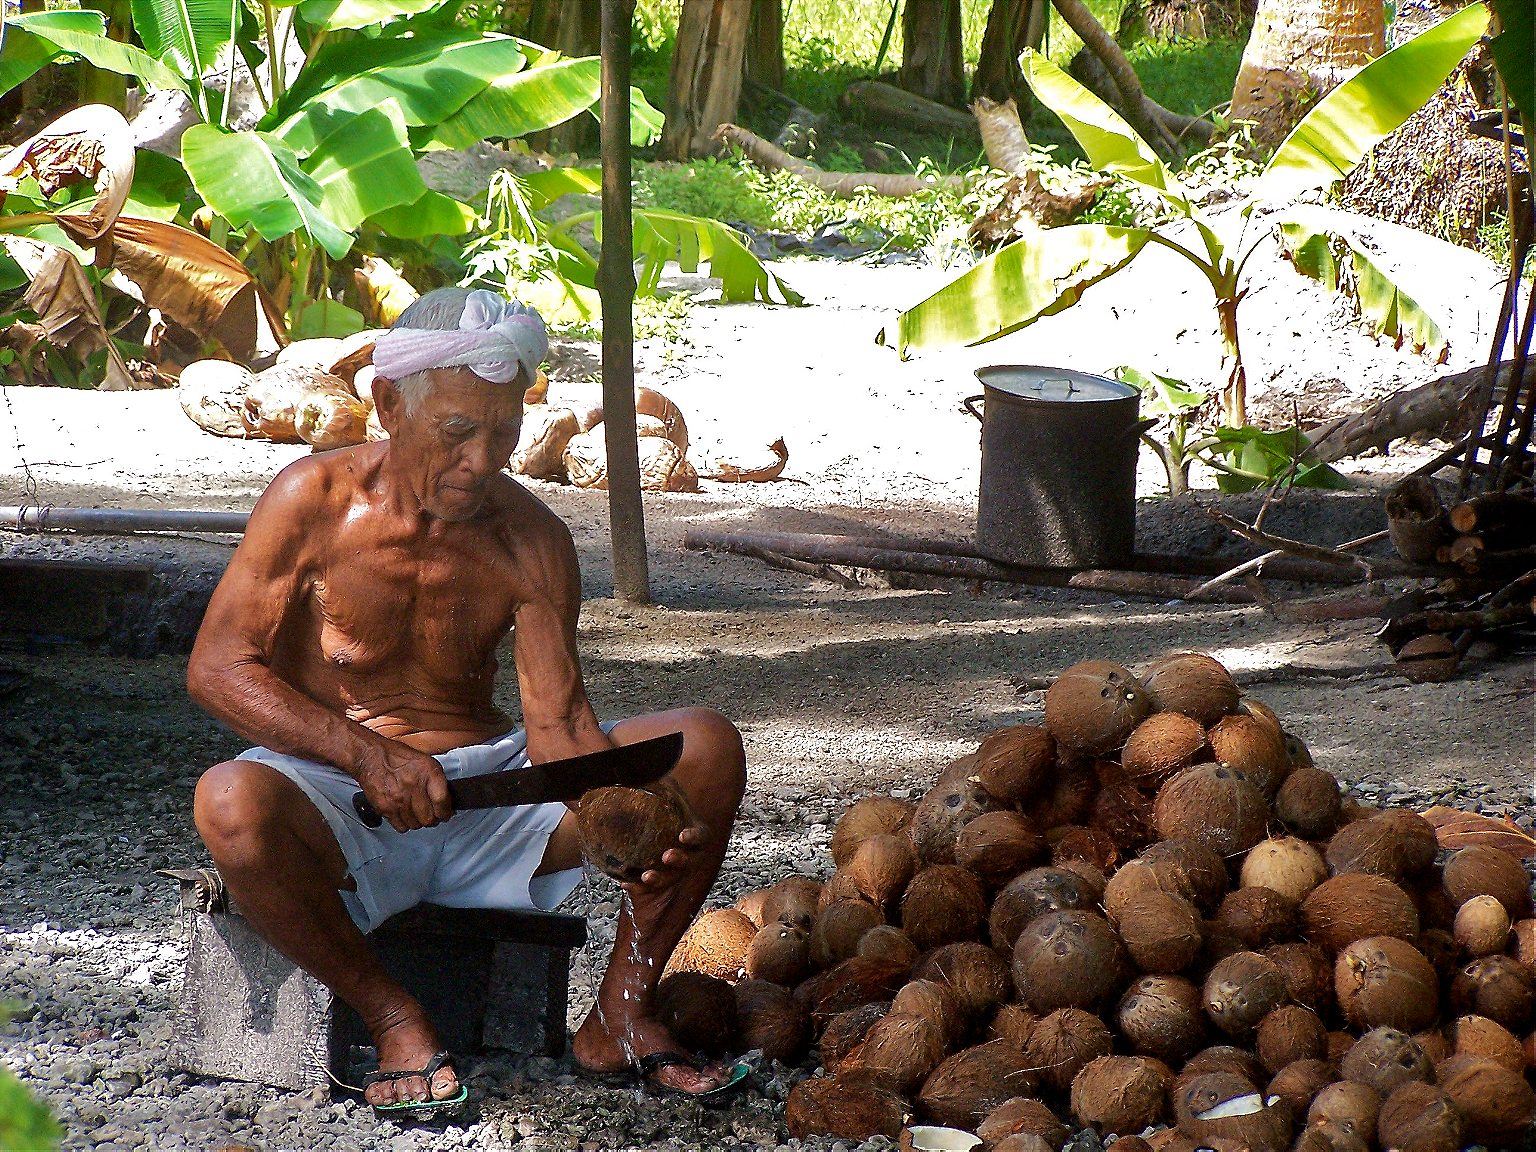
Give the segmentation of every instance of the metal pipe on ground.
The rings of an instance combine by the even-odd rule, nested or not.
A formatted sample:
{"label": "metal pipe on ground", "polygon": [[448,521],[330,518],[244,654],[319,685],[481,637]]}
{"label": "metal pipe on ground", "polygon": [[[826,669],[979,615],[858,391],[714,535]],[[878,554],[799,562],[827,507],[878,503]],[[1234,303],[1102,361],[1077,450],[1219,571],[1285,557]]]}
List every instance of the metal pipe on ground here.
{"label": "metal pipe on ground", "polygon": [[191,532],[241,534],[246,530],[249,513],[185,510],[57,507],[51,506],[0,506],[0,528],[37,532],[52,530],[66,530],[88,534],[108,535],[144,532]]}

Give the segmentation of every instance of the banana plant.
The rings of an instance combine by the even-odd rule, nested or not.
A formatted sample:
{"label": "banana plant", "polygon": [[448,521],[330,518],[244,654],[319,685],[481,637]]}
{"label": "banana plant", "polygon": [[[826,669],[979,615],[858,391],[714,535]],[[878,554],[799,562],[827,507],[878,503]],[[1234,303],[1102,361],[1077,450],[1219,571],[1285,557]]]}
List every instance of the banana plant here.
{"label": "banana plant", "polygon": [[[1026,48],[1019,63],[1036,97],[1062,120],[1096,169],[1138,182],[1161,198],[1174,220],[1156,229],[1085,224],[1050,229],[998,250],[900,316],[876,338],[905,357],[912,349],[985,343],[1074,305],[1083,293],[1125,267],[1151,244],[1188,258],[1211,286],[1224,355],[1223,421],[1234,428],[1246,425],[1246,378],[1239,338],[1238,315],[1246,264],[1265,232],[1255,225],[1261,208],[1283,207],[1277,222],[1284,228],[1287,207],[1300,195],[1339,183],[1370,151],[1431,97],[1488,26],[1487,10],[1476,2],[1373,61],[1322,99],[1279,146],[1260,176],[1254,196],[1240,210],[1217,219],[1206,216],[1146,142],[1111,109],[1041,54]],[[1412,332],[1415,343],[1434,347],[1444,338],[1415,301],[1386,283],[1362,244],[1315,214],[1291,229],[1287,240],[1307,253],[1297,266],[1327,271],[1316,237],[1325,233],[1352,253],[1358,278],[1371,282],[1369,314]]]}

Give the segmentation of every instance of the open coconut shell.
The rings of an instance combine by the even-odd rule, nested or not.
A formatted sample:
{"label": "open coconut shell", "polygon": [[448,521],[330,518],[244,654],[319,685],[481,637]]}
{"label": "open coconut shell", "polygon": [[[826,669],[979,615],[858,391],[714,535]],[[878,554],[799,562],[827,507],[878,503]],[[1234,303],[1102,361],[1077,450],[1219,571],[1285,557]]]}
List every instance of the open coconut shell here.
{"label": "open coconut shell", "polygon": [[702,913],[683,935],[664,968],[663,975],[675,972],[697,972],[734,983],[745,972],[747,955],[757,935],[757,931],[748,917],[733,907]]}
{"label": "open coconut shell", "polygon": [[1255,1087],[1240,1077],[1225,1073],[1210,1073],[1193,1079],[1175,1092],[1174,1107],[1180,1131],[1206,1147],[1215,1147],[1217,1141],[1237,1141],[1234,1147],[1245,1146],[1253,1152],[1287,1152],[1291,1142],[1292,1120],[1289,1108],[1281,1104],[1269,1105]]}

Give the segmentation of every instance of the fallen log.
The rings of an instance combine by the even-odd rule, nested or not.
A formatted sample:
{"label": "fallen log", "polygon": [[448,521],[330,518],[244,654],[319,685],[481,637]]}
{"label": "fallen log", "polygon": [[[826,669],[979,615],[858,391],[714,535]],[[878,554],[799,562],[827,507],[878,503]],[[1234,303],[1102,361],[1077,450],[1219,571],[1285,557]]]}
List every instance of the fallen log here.
{"label": "fallen log", "polygon": [[895,122],[912,129],[947,136],[961,136],[973,140],[978,134],[978,126],[972,117],[966,113],[880,81],[868,80],[851,83],[840,98],[840,106],[853,118],[884,128]]}
{"label": "fallen log", "polygon": [[1083,177],[1064,191],[1045,187],[1038,169],[1031,163],[1032,150],[1012,99],[999,103],[980,97],[972,106],[989,164],[1011,174],[995,205],[978,217],[969,230],[970,239],[986,246],[1004,244],[1039,227],[1053,227],[1069,221],[1090,206],[1100,190],[1114,182],[1108,177]]}
{"label": "fallen log", "polygon": [[827,172],[796,157],[748,130],[733,124],[723,124],[714,134],[718,143],[737,147],[753,163],[764,169],[785,171],[833,196],[851,198],[863,189],[892,198],[914,195],[938,186],[964,188],[966,183],[962,176],[934,178],[903,174]]}
{"label": "fallen log", "polygon": [[1260,546],[1319,561],[1326,564],[1354,567],[1371,579],[1384,575],[1413,576],[1435,576],[1443,574],[1441,570],[1390,558],[1346,555],[1334,549],[1278,536],[1257,530],[1240,520],[1217,510],[1207,508],[1206,513],[1216,522],[1244,539]]}
{"label": "fallen log", "polygon": [[1470,499],[1452,508],[1449,515],[1451,525],[1458,533],[1467,534],[1475,531],[1490,544],[1496,539],[1522,543],[1536,542],[1536,498],[1528,494],[1504,493],[1491,493]]}

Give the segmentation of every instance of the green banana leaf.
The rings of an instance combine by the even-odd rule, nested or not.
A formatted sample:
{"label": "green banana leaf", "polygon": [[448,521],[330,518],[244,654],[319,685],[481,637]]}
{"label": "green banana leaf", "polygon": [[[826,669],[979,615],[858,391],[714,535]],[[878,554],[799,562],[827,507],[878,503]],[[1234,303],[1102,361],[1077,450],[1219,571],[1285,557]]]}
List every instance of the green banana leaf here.
{"label": "green banana leaf", "polygon": [[199,78],[216,63],[220,51],[230,40],[232,20],[236,17],[236,0],[132,0],[131,6],[133,29],[149,54],[190,78]]}
{"label": "green banana leaf", "polygon": [[1347,176],[1366,154],[1418,110],[1438,89],[1487,28],[1488,12],[1482,3],[1474,3],[1365,65],[1360,71],[1330,92],[1300,121],[1276,151],[1260,178],[1255,196],[1276,202],[1291,200],[1304,191],[1331,185]]}
{"label": "green banana leaf", "polygon": [[58,1147],[62,1138],[62,1130],[45,1105],[35,1098],[7,1066],[0,1065],[0,1149],[26,1149],[35,1152],[47,1152]]}
{"label": "green banana leaf", "polygon": [[289,338],[296,340],[319,337],[344,337],[363,330],[367,325],[363,316],[355,310],[335,300],[320,299],[308,301],[299,308],[289,328]]}
{"label": "green banana leaf", "polygon": [[654,143],[660,138],[665,122],[664,113],[652,106],[638,87],[632,86],[630,90],[630,112],[631,120],[630,141],[633,146],[645,147]]}
{"label": "green banana leaf", "polygon": [[427,190],[413,202],[388,208],[369,217],[368,222],[388,235],[403,239],[419,239],[435,236],[458,236],[468,232],[475,227],[478,217],[474,210],[457,200],[432,190]]}
{"label": "green banana leaf", "polygon": [[[139,48],[112,40],[104,34],[105,23],[99,12],[90,11],[53,11],[10,17],[4,23],[4,43],[0,47],[0,94],[19,84],[43,65],[63,55],[77,56],[106,71],[137,78],[146,88],[180,90],[195,98],[193,83]],[[38,62],[38,52],[49,51],[48,58]]]}
{"label": "green banana leaf", "polygon": [[330,31],[361,28],[388,22],[399,16],[413,15],[428,10],[439,4],[442,0],[288,0],[278,6],[297,5],[299,18],[319,30]]}
{"label": "green banana leaf", "polygon": [[1020,56],[1020,65],[1035,97],[1060,119],[1083,149],[1090,164],[1096,169],[1121,174],[1160,193],[1184,211],[1189,211],[1187,194],[1150,147],[1115,111],[1072,77],[1034,49],[1026,48]]}
{"label": "green banana leaf", "polygon": [[719,222],[656,209],[635,210],[633,214],[634,253],[641,266],[637,281],[637,294],[652,295],[667,260],[676,260],[683,272],[696,272],[702,262],[709,262],[711,276],[721,279],[723,301],[803,304],[803,298],[772,272],[747,248],[736,231]]}
{"label": "green banana leaf", "polygon": [[350,119],[321,141],[304,168],[317,181],[322,191],[320,206],[325,215],[343,230],[354,231],[365,220],[379,212],[414,202],[427,191],[406,141],[406,128],[398,104],[391,99]]}
{"label": "green banana leaf", "polygon": [[465,148],[489,138],[513,138],[560,124],[595,104],[599,95],[600,61],[595,57],[563,59],[553,64],[533,67],[494,80],[460,110],[431,130],[434,143],[449,148]]}
{"label": "green banana leaf", "polygon": [[1153,372],[1144,372],[1129,365],[1121,365],[1113,371],[1114,378],[1135,387],[1142,395],[1139,412],[1143,415],[1156,417],[1174,416],[1197,409],[1209,399],[1207,392],[1192,389],[1183,381]]}
{"label": "green banana leaf", "polygon": [[182,142],[183,161],[196,189],[211,209],[237,226],[249,226],[270,242],[300,229],[337,260],[349,252],[354,238],[331,221],[320,206],[324,193],[317,180],[301,168],[297,154],[280,139],[259,131],[228,132],[207,124],[189,127]]}
{"label": "green banana leaf", "polygon": [[1208,448],[1200,454],[1217,472],[1218,490],[1229,493],[1248,491],[1283,478],[1295,468],[1289,482],[1291,486],[1346,490],[1355,486],[1349,479],[1312,455],[1305,434],[1297,427],[1268,432],[1250,426],[1216,429]]}
{"label": "green banana leaf", "polygon": [[533,172],[519,177],[527,197],[529,208],[534,211],[538,211],[567,193],[590,194],[601,194],[601,169],[563,167]]}
{"label": "green banana leaf", "polygon": [[1519,111],[1528,144],[1536,128],[1536,47],[1536,11],[1530,0],[1490,0],[1503,29],[1489,43],[1497,70],[1512,101]]}
{"label": "green banana leaf", "polygon": [[976,344],[999,338],[1073,305],[1085,290],[1128,264],[1152,239],[1152,230],[1082,223],[1055,228],[999,249],[915,306],[899,314],[895,322],[877,335],[877,343],[893,346],[903,359],[913,349]]}

